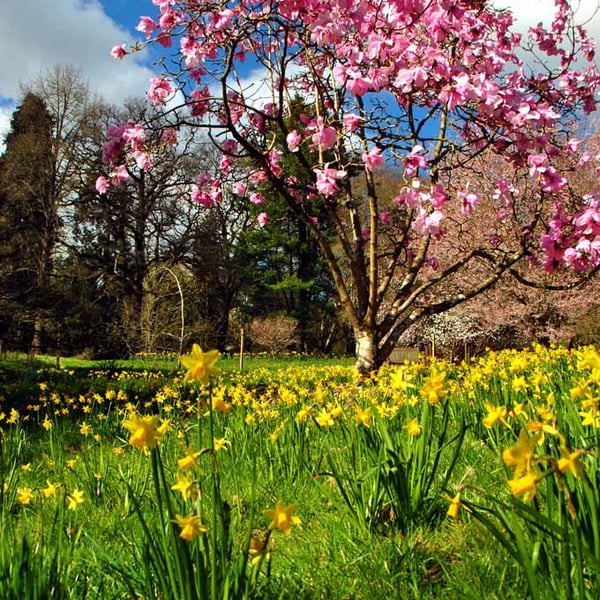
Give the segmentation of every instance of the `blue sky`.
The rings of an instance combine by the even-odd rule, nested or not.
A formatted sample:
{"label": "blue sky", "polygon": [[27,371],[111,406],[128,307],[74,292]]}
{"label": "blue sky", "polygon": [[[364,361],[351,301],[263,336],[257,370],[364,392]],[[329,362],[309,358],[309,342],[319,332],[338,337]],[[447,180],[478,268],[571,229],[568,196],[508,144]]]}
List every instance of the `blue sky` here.
{"label": "blue sky", "polygon": [[[0,149],[10,121],[10,116],[20,97],[20,83],[26,83],[57,64],[71,64],[80,70],[92,89],[107,101],[118,104],[128,97],[144,95],[149,80],[153,73],[151,60],[147,51],[127,57],[124,61],[115,61],[109,54],[113,44],[128,44],[143,38],[135,29],[141,15],[156,17],[158,8],[149,0],[0,0],[0,101]],[[522,24],[523,30],[539,21],[550,19],[554,11],[552,0],[494,0],[497,6],[512,8]],[[581,6],[581,15],[584,20],[592,15],[596,0],[573,0]],[[596,39],[600,40],[600,13],[596,13],[591,24]]]}

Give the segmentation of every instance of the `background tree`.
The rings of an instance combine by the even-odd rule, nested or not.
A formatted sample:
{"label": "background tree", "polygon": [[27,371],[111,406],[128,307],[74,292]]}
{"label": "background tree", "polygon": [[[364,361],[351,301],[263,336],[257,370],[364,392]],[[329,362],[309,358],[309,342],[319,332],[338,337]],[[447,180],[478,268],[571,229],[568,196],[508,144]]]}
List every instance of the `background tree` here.
{"label": "background tree", "polygon": [[[177,148],[168,132],[147,130],[148,142],[152,139],[156,152],[151,156],[145,153],[138,156],[138,161],[119,173],[124,185],[99,195],[97,189],[103,190],[103,176],[97,177],[103,143],[98,140],[96,160],[87,167],[87,187],[78,199],[75,216],[74,247],[81,260],[91,267],[94,279],[101,280],[105,291],[116,300],[116,317],[120,324],[121,338],[131,353],[143,350],[142,315],[146,279],[154,265],[175,266],[191,251],[194,232],[199,216],[189,198],[191,179],[189,163],[194,160],[200,165],[198,150],[191,138],[185,144],[182,136]],[[155,114],[139,101],[131,100],[124,109],[101,116],[101,120],[109,119],[112,128],[118,129],[117,122],[126,119],[149,123],[150,119],[165,124],[164,115]],[[144,170],[139,166],[153,160],[153,170]]]}
{"label": "background tree", "polygon": [[[244,195],[256,203],[265,184],[281,196],[314,238],[331,273],[340,303],[356,337],[357,369],[363,373],[377,367],[390,352],[402,332],[420,319],[445,311],[493,287],[498,280],[532,255],[540,254],[548,269],[565,267],[594,268],[600,263],[600,250],[592,243],[598,233],[596,200],[573,194],[560,158],[567,152],[578,154],[561,124],[565,116],[595,111],[599,76],[593,62],[593,44],[582,27],[577,27],[569,1],[556,0],[556,12],[549,28],[539,25],[524,38],[513,32],[513,15],[486,2],[436,0],[393,3],[368,0],[359,3],[317,2],[239,2],[160,4],[160,19],[143,18],[139,27],[151,41],[185,37],[178,54],[181,68],[153,79],[147,97],[158,105],[171,97],[175,89],[185,97],[185,109],[179,113],[181,121],[207,130],[225,159],[253,164],[252,186]],[[444,213],[470,215],[480,211],[495,221],[501,209],[505,226],[514,232],[502,246],[465,247],[444,270],[432,270],[431,244],[462,221],[446,218]],[[455,187],[449,174],[458,167],[466,168],[487,148],[503,159],[510,176],[529,173],[528,194],[514,196],[497,181],[497,194],[481,202],[486,191],[478,189],[475,176],[468,187]],[[105,158],[113,167],[112,183],[116,183],[123,150],[144,151],[129,126],[111,139],[115,151]],[[392,198],[377,189],[374,173],[387,162],[403,169],[404,183]],[[224,169],[217,180],[206,177],[200,187],[216,203],[220,197],[218,190],[237,184],[234,171]],[[300,94],[312,105],[310,113],[300,115],[298,128],[289,129],[291,99]],[[249,62],[262,76],[263,87],[245,85]],[[456,290],[462,271],[479,274],[474,285]]]}
{"label": "background tree", "polygon": [[28,346],[34,350],[39,349],[42,320],[54,309],[56,300],[52,283],[54,254],[59,225],[59,201],[54,184],[52,118],[43,100],[34,94],[27,94],[13,115],[10,131],[6,138],[6,150],[0,161],[0,238],[1,280],[3,303],[13,321],[29,324]]}

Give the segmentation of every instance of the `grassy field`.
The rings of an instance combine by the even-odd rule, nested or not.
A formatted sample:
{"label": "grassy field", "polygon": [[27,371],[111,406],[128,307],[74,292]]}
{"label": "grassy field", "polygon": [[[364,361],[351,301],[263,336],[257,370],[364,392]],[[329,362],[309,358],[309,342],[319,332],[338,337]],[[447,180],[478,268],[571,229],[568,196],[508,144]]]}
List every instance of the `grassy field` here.
{"label": "grassy field", "polygon": [[238,358],[220,358],[214,366],[206,355],[189,356],[180,367],[176,357],[94,362],[39,358],[33,364],[14,356],[0,363],[0,598],[284,598],[289,599],[490,598],[598,598],[600,593],[600,533],[598,452],[600,356],[593,346],[575,350],[536,347],[526,351],[493,353],[462,366],[438,361],[384,367],[369,379],[356,378],[350,360],[248,357],[241,372]]}

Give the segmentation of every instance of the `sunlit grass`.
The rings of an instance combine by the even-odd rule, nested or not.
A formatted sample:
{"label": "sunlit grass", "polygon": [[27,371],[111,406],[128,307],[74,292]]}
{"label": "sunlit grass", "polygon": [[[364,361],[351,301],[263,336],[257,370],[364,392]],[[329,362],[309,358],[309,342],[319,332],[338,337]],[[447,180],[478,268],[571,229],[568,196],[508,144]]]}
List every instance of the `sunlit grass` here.
{"label": "sunlit grass", "polygon": [[[53,597],[70,598],[139,597],[219,597],[232,580],[239,597],[281,598],[543,598],[562,580],[557,598],[596,598],[600,560],[598,440],[600,359],[594,347],[571,351],[536,347],[528,351],[492,353],[465,365],[441,361],[384,367],[368,381],[357,378],[349,361],[254,357],[240,373],[237,358],[218,360],[223,374],[206,387],[184,379],[175,362],[168,370],[110,364],[50,366],[31,364],[2,386],[0,408],[0,597],[28,597],[53,589]],[[512,484],[525,475],[532,480],[522,492]],[[218,583],[203,589],[204,578]],[[32,576],[19,578],[26,568]],[[189,576],[195,584],[180,583]]]}

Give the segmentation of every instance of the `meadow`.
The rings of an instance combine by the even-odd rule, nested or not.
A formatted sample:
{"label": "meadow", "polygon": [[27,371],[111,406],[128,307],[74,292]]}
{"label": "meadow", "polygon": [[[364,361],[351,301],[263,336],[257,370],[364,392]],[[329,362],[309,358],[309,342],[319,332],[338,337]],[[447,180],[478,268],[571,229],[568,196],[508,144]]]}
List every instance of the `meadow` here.
{"label": "meadow", "polygon": [[366,380],[357,377],[348,359],[249,358],[240,373],[239,360],[196,349],[178,361],[172,358],[96,363],[62,359],[59,369],[52,361],[8,359],[0,363],[0,597],[8,599],[73,598],[189,599],[256,598],[357,600],[403,598],[597,599],[600,595],[600,477],[598,458],[600,418],[600,354],[594,346],[572,349],[535,346],[527,350],[494,352],[461,365],[432,359],[385,367]]}

